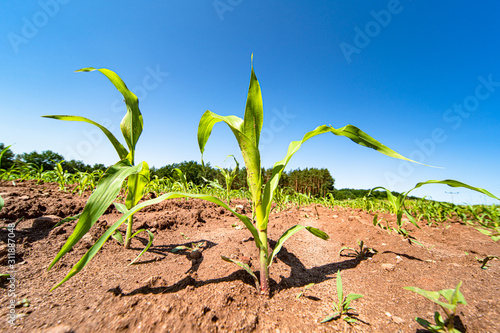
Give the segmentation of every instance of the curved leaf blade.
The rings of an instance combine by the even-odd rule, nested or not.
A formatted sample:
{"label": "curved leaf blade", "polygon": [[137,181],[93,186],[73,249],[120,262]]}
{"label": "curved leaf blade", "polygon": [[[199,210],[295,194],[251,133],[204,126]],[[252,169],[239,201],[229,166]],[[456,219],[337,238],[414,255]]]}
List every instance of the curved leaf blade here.
{"label": "curved leaf blade", "polygon": [[237,265],[242,268],[253,277],[255,283],[256,289],[259,289],[259,281],[257,277],[247,264],[229,258],[221,255],[221,258],[225,261],[233,263]]}
{"label": "curved leaf blade", "polygon": [[[116,88],[123,96],[127,107],[127,111],[120,125],[122,133],[132,154],[135,150],[136,144],[143,130],[143,118],[139,108],[139,102],[137,96],[132,92],[128,88],[122,79],[114,72],[105,68],[98,69],[89,67],[75,71],[78,72],[87,72],[98,71],[105,75],[113,84]],[[131,163],[133,163],[133,157],[132,155]]]}
{"label": "curved leaf blade", "polygon": [[[337,294],[339,308],[343,306],[343,299],[344,301],[343,292],[342,280],[341,277],[340,270],[337,271],[336,284]],[[340,308],[339,310],[341,310]]]}
{"label": "curved leaf blade", "polygon": [[212,129],[215,124],[221,121],[225,122],[229,126],[236,138],[240,148],[247,170],[247,179],[254,203],[260,201],[261,181],[260,153],[254,141],[244,133],[244,121],[240,118],[236,116],[221,116],[207,110],[203,115],[200,121],[198,129],[198,142],[200,150],[202,154],[202,164],[203,162],[203,155],[207,141],[211,134]]}
{"label": "curved leaf blade", "polygon": [[278,254],[282,247],[285,241],[297,232],[303,229],[307,230],[317,237],[326,240],[330,237],[327,234],[320,230],[319,229],[308,226],[299,225],[295,225],[284,232],[277,242],[275,247],[272,252],[267,261],[268,268],[272,264],[274,257]]}
{"label": "curved leaf blade", "polygon": [[245,110],[243,126],[243,131],[250,140],[257,147],[259,146],[260,134],[263,124],[263,105],[261,93],[260,85],[255,74],[253,67],[253,54],[252,56],[251,77],[250,81]]}
{"label": "curved leaf blade", "polygon": [[177,192],[169,192],[171,193],[166,193],[156,198],[145,201],[133,207],[121,216],[118,221],[113,224],[96,242],[85,254],[72,268],[65,278],[55,285],[50,291],[54,290],[82,270],[86,266],[102,247],[105,243],[126,220],[137,212],[145,207],[155,204],[167,199],[182,198],[187,197],[192,198],[196,198],[212,202],[229,210],[243,222],[251,232],[254,238],[257,247],[261,247],[257,231],[251,222],[249,218],[236,212],[216,197],[200,194],[193,194]]}
{"label": "curved leaf blade", "polygon": [[150,247],[151,246],[154,239],[154,236],[152,232],[148,230],[144,229],[140,229],[131,236],[131,239],[137,235],[141,232],[147,232],[149,237],[148,243],[144,249],[141,252],[129,265],[129,266],[135,263]]}
{"label": "curved leaf blade", "polygon": [[351,304],[349,303],[357,299],[364,297],[363,295],[357,294],[348,294],[346,297],[345,301],[347,305]]}
{"label": "curved leaf blade", "polygon": [[142,164],[142,168],[139,173],[133,174],[128,177],[128,191],[127,196],[125,202],[125,206],[128,208],[135,206],[140,200],[143,196],[144,190],[146,186],[150,180],[150,172],[149,167],[147,163],[143,161]]}
{"label": "curved leaf blade", "polygon": [[500,198],[497,197],[488,191],[482,188],[474,187],[459,181],[448,179],[444,180],[430,180],[423,182],[421,182],[417,183],[413,189],[407,192],[408,193],[413,190],[427,184],[442,184],[447,185],[451,187],[461,187],[469,189],[486,195],[490,197],[495,199],[500,200]]}
{"label": "curved leaf blade", "polygon": [[112,144],[117,152],[121,160],[127,158],[128,152],[126,149],[116,138],[108,129],[101,125],[87,118],[78,116],[66,115],[45,115],[41,117],[55,119],[66,121],[75,121],[86,122],[96,126],[103,132]]}
{"label": "curved leaf blade", "polygon": [[73,232],[68,239],[59,252],[48,267],[48,270],[76,244],[90,229],[112,203],[114,199],[118,196],[122,183],[128,176],[141,170],[142,164],[132,167],[127,160],[122,160],[108,169],[103,176],[96,189],[89,198],[82,212],[78,222]]}
{"label": "curved leaf blade", "polygon": [[322,125],[305,134],[301,141],[292,141],[289,146],[287,153],[284,159],[274,164],[271,178],[265,186],[263,198],[263,204],[265,208],[265,220],[259,228],[264,229],[267,227],[268,219],[275,190],[277,187],[282,173],[290,159],[300,148],[304,142],[317,135],[330,132],[335,135],[347,137],[352,141],[362,146],[373,149],[390,157],[396,158],[409,161],[420,164],[422,164],[405,157],[384,145],[356,127],[352,125],[347,125],[338,129],[326,125]]}

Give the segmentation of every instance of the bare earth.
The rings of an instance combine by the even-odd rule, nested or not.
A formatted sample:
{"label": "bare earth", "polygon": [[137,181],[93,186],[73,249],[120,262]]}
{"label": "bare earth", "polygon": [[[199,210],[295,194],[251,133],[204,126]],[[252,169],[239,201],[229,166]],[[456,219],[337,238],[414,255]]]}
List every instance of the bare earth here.
{"label": "bare earth", "polygon": [[[0,213],[0,225],[4,226],[24,217],[15,230],[16,250],[16,275],[15,298],[8,295],[8,281],[3,280],[0,296],[0,331],[32,332],[320,332],[424,332],[414,318],[418,316],[433,322],[433,312],[440,309],[430,301],[402,287],[413,286],[429,290],[454,288],[460,280],[467,305],[459,305],[459,319],[468,332],[500,332],[500,261],[495,259],[487,270],[481,269],[474,256],[500,255],[500,245],[472,228],[453,221],[437,226],[407,227],[425,247],[410,244],[399,236],[372,226],[373,214],[357,210],[338,208],[332,210],[320,206],[292,207],[284,211],[271,213],[269,232],[272,247],[283,231],[298,223],[316,227],[330,234],[330,241],[323,241],[304,231],[298,233],[288,240],[270,269],[272,296],[268,298],[257,294],[252,278],[236,265],[222,261],[220,255],[250,261],[254,270],[258,270],[257,250],[249,232],[231,225],[243,226],[239,220],[223,209],[211,203],[191,199],[166,201],[136,214],[135,228],[149,228],[155,235],[153,246],[139,260],[139,264],[128,266],[148,242],[146,234],[141,234],[132,241],[132,249],[126,250],[111,238],[86,268],[52,293],[48,290],[62,279],[93,243],[120,215],[112,208],[95,224],[87,236],[81,241],[48,272],[46,268],[74,229],[76,220],[51,229],[53,222],[81,211],[88,196],[59,192],[56,184],[36,184],[30,181],[21,183],[0,182],[0,194],[5,200],[5,206]],[[365,295],[351,304],[359,313],[359,322],[351,326],[339,320],[321,324],[321,320],[333,313],[331,305],[337,299],[335,278],[337,270],[341,271],[345,294],[354,293]],[[342,246],[356,247],[357,239],[380,252],[365,261],[338,255]],[[204,241],[200,259],[190,259],[187,252],[170,252],[175,247]],[[0,229],[1,274],[8,271],[6,259],[8,230]],[[18,317],[14,326],[8,324],[9,305],[12,299],[17,302],[26,298],[30,303],[28,307],[20,305],[14,309]],[[316,284],[297,300],[296,295],[309,283]],[[251,214],[249,203],[239,201],[231,203],[244,205],[247,216]],[[393,215],[383,215],[394,223]],[[35,219],[42,216],[53,216],[49,219]]]}

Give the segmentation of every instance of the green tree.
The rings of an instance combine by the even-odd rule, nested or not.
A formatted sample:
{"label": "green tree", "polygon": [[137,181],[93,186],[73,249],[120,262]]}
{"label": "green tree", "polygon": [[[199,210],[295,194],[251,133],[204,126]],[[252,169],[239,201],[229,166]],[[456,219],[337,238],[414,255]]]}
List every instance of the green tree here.
{"label": "green tree", "polygon": [[23,153],[16,156],[16,159],[24,163],[36,165],[38,167],[43,167],[43,170],[53,170],[56,164],[64,160],[63,156],[50,150],[46,150],[41,153],[34,151],[30,153]]}

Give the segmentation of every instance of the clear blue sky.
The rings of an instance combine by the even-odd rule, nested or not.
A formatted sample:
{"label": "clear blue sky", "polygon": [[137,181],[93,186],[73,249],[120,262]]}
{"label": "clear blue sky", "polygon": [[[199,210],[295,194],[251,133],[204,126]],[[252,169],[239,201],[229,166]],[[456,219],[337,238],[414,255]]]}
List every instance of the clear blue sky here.
{"label": "clear blue sky", "polygon": [[[200,159],[196,136],[199,119],[206,109],[225,115],[243,115],[250,74],[250,55],[254,53],[254,67],[262,88],[265,114],[262,147],[263,167],[269,167],[284,156],[289,142],[324,123],[337,127],[353,124],[402,154],[442,169],[407,164],[354,144],[345,138],[325,135],[309,140],[290,162],[289,168],[328,167],[336,181],[335,187],[367,188],[385,186],[398,191],[408,190],[421,180],[450,178],[485,188],[500,197],[499,149],[500,101],[500,26],[498,1],[444,1],[437,3],[422,1],[260,1],[240,0],[176,1],[90,1],[43,0],[3,2],[0,17],[0,94],[1,100],[0,141],[12,146],[14,153],[53,150],[70,159],[111,164],[118,160],[112,146],[91,125],[40,118],[46,114],[67,114],[80,115],[107,124],[120,139],[119,123],[124,113],[121,96],[101,73],[73,73],[83,67],[109,68],[117,72],[138,96],[144,120],[144,131],[139,141],[137,159],[158,167],[169,163]],[[243,162],[234,138],[225,125],[217,124],[208,143],[205,157],[212,165],[231,166],[225,157],[233,153]],[[489,203],[493,201],[467,190],[429,184],[414,193],[440,200],[451,200],[452,193],[454,202]]]}

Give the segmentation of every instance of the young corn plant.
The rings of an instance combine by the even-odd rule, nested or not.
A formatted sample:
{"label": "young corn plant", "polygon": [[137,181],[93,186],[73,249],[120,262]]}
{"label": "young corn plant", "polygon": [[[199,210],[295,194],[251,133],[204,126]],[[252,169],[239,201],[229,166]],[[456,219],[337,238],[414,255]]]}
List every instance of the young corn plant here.
{"label": "young corn plant", "polygon": [[332,308],[335,311],[334,314],[323,319],[321,322],[322,323],[328,322],[335,319],[339,319],[344,316],[343,320],[349,323],[353,323],[357,321],[356,316],[358,315],[355,309],[350,306],[351,302],[364,296],[363,295],[357,294],[350,294],[344,297],[343,290],[342,282],[341,278],[340,271],[337,271],[336,283],[338,302],[333,304]]}
{"label": "young corn plant", "polygon": [[263,106],[260,86],[254,71],[252,63],[251,75],[245,111],[243,119],[233,115],[229,116],[222,116],[208,110],[203,115],[198,126],[198,141],[200,150],[202,154],[202,162],[206,144],[216,123],[223,122],[231,129],[239,145],[247,172],[247,181],[251,194],[253,213],[255,225],[247,220],[243,220],[247,229],[251,232],[259,252],[260,266],[260,281],[247,265],[226,257],[221,257],[225,260],[236,264],[245,269],[254,279],[262,294],[269,294],[269,269],[275,256],[281,249],[285,241],[295,233],[303,229],[324,240],[330,238],[327,234],[315,228],[308,226],[296,225],[286,231],[278,240],[274,249],[269,254],[267,229],[271,209],[276,189],[283,171],[290,159],[299,149],[304,142],[317,135],[327,133],[346,137],[359,145],[371,148],[391,157],[406,160],[410,160],[382,144],[355,126],[349,125],[336,129],[331,126],[323,125],[305,134],[302,140],[291,142],[284,158],[274,164],[271,176],[267,183],[263,185],[263,180],[259,147],[260,136],[263,124]]}
{"label": "young corn plant", "polygon": [[239,164],[234,155],[228,155],[227,158],[232,157],[236,163],[236,167],[232,170],[225,169],[218,166],[216,166],[221,172],[225,180],[226,186],[226,200],[228,204],[230,204],[232,188],[232,185],[238,173],[239,169]]}
{"label": "young corn plant", "polygon": [[[342,247],[339,252],[340,257],[341,256],[354,257],[359,260],[363,260],[374,255],[378,253],[378,251],[372,248],[365,246],[364,245],[364,241],[362,240],[357,242],[359,247],[359,250],[349,247]],[[346,251],[345,255],[343,252]]]}
{"label": "young corn plant", "polygon": [[[414,287],[404,287],[404,289],[412,291],[429,299],[440,306],[446,316],[445,320],[437,310],[434,315],[435,325],[433,325],[427,320],[417,317],[416,320],[422,327],[434,333],[460,333],[460,331],[454,328],[454,321],[456,314],[458,304],[467,304],[463,294],[458,290],[463,282],[459,282],[455,289],[446,289],[438,291],[429,291]],[[443,302],[439,300],[442,295],[448,302]]]}
{"label": "young corn plant", "polygon": [[475,259],[481,264],[481,269],[488,269],[489,265],[488,262],[491,260],[496,259],[500,259],[500,257],[499,256],[491,255],[487,255],[485,258],[481,259],[476,256],[475,255]]}
{"label": "young corn plant", "polygon": [[[403,212],[408,217],[409,221],[417,227],[420,228],[415,219],[405,206],[406,199],[410,192],[424,185],[433,184],[440,184],[447,185],[451,187],[460,187],[469,189],[481,193],[498,200],[500,199],[485,189],[474,187],[459,181],[448,179],[444,180],[430,180],[417,183],[413,188],[408,191],[400,193],[396,198],[388,189],[380,186],[372,189],[369,194],[373,191],[379,189],[385,190],[387,194],[387,198],[391,205],[392,209],[392,213],[396,214],[397,218],[397,227],[392,229],[406,238],[409,238],[409,233],[403,227],[403,219],[402,221]],[[412,241],[417,243],[414,239]]]}
{"label": "young corn plant", "polygon": [[[118,211],[125,214],[142,199],[144,189],[149,180],[149,168],[146,162],[134,165],[135,147],[143,129],[143,120],[137,96],[130,91],[120,77],[112,71],[107,69],[84,68],[76,72],[87,72],[98,71],[106,76],[123,96],[127,107],[127,111],[120,125],[121,130],[128,147],[128,151],[110,131],[103,126],[89,119],[80,116],[60,115],[48,115],[43,117],[67,121],[75,121],[86,122],[98,127],[108,138],[117,152],[120,160],[106,171],[99,182],[96,190],[91,194],[75,228],[73,232],[49,266],[48,269],[52,268],[89,230],[116,198],[120,191],[122,183],[126,180],[128,190],[125,204],[114,203]],[[132,235],[133,214],[128,216],[126,234],[123,243],[125,248],[129,248],[131,239],[140,232],[147,231],[149,235],[149,242],[146,248],[134,261],[143,254],[146,249],[151,245],[153,234],[147,230],[142,229]],[[68,279],[68,277],[55,286],[52,290]]]}
{"label": "young corn plant", "polygon": [[305,296],[306,291],[313,287],[316,284],[314,283],[311,283],[307,284],[307,285],[303,287],[302,291],[297,294],[295,298],[295,299],[299,299],[300,297]]}

